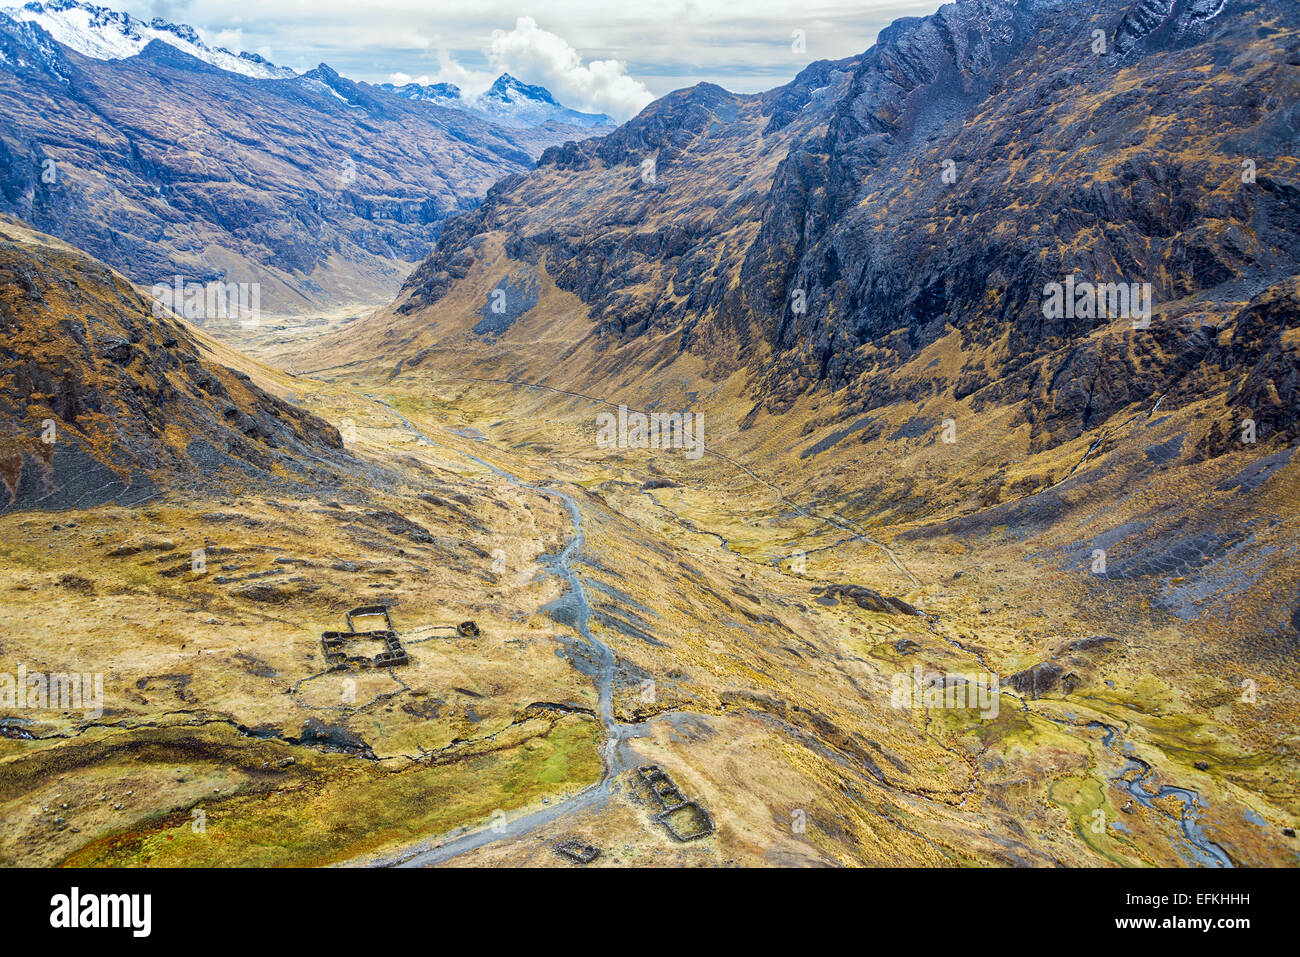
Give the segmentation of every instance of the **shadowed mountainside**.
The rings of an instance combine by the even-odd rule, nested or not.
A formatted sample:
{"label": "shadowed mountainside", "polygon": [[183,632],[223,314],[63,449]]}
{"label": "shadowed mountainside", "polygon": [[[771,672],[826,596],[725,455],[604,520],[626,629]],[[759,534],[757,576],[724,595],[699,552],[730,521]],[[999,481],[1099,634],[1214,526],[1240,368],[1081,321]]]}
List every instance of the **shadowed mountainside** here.
{"label": "shadowed mountainside", "polygon": [[35,23],[18,23],[0,14],[0,209],[90,252],[138,283],[170,282],[175,274],[191,281],[260,282],[264,310],[296,313],[332,305],[379,301],[391,295],[414,263],[426,255],[444,217],[472,208],[489,185],[504,175],[527,169],[546,147],[593,131],[554,122],[531,128],[501,128],[481,116],[404,98],[379,87],[349,81],[325,66],[287,79],[256,78],[222,70],[156,39],[135,56],[120,60],[90,59],[56,42]]}
{"label": "shadowed mountainside", "polygon": [[[577,395],[648,409],[696,409],[710,418],[709,448],[760,470],[794,499],[821,502],[873,527],[926,526],[970,541],[986,535],[1044,536],[1041,557],[1084,572],[1095,548],[1129,556],[1120,575],[1138,591],[1190,575],[1191,604],[1163,597],[1188,615],[1228,612],[1255,575],[1231,572],[1248,544],[1275,573],[1277,605],[1253,602],[1252,630],[1289,634],[1300,585],[1282,550],[1255,538],[1257,519],[1285,542],[1277,501],[1258,498],[1283,480],[1300,427],[1300,246],[1300,12],[1279,0],[959,0],[930,17],[899,20],[861,58],[811,65],[791,85],[746,97],[706,84],[665,96],[609,137],[547,150],[535,171],[501,181],[475,211],[448,221],[436,250],[411,276],[395,305],[308,350],[319,370],[383,369],[398,380],[531,382],[563,391],[513,392],[520,417],[555,416],[582,430],[597,407]],[[1151,320],[1109,308],[1052,313],[1047,291],[1074,278],[1079,284],[1150,284]],[[1150,555],[1183,555],[1167,569]]]}
{"label": "shadowed mountainside", "polygon": [[79,251],[0,218],[0,379],[5,383],[0,406],[0,475],[4,483],[0,511],[136,503],[155,497],[164,486],[221,480],[234,487],[331,483],[362,466],[344,454],[338,429],[263,390],[247,374],[219,362],[220,347],[170,315],[155,316],[150,303],[119,275]]}
{"label": "shadowed mountainside", "polygon": [[[1295,5],[1267,0],[1110,0],[1085,6],[1041,0],[963,0],[928,18],[899,20],[858,61],[814,65],[786,88],[744,98],[705,84],[664,97],[609,138],[548,150],[535,173],[505,180],[480,208],[447,224],[436,252],[408,280],[399,310],[412,312],[437,300],[488,236],[498,235],[511,260],[545,268],[558,287],[582,298],[599,333],[621,342],[668,332],[721,374],[744,366],[764,406],[779,412],[797,395],[827,387],[862,412],[898,395],[897,373],[930,344],[956,333],[971,355],[952,376],[933,376],[909,389],[914,400],[945,393],[987,404],[1032,394],[1024,414],[1039,445],[1057,444],[1132,403],[1178,388],[1213,363],[1251,395],[1289,390],[1246,386],[1242,374],[1280,363],[1277,341],[1234,339],[1230,357],[1207,346],[1211,331],[1232,327],[1238,309],[1300,272],[1294,238],[1299,233],[1300,39]],[[1152,331],[1089,343],[1114,317],[1045,318],[1044,285],[1071,277],[1098,283],[1151,283],[1157,319]],[[1269,438],[1294,439],[1300,406],[1268,400],[1256,410]],[[1095,29],[1106,38],[1105,53],[1093,53]],[[640,175],[646,161],[655,163],[653,183]]]}

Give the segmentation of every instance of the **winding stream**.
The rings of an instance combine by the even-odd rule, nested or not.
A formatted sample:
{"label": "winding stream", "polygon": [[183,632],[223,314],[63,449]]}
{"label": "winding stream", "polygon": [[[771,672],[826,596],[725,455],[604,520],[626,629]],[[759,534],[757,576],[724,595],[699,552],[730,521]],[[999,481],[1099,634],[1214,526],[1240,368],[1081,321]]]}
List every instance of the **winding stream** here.
{"label": "winding stream", "polygon": [[1199,813],[1204,806],[1197,790],[1170,785],[1160,786],[1156,791],[1148,791],[1146,785],[1155,771],[1150,764],[1129,754],[1126,748],[1118,748],[1114,745],[1120,733],[1116,727],[1099,721],[1091,721],[1085,727],[1101,729],[1103,746],[1126,762],[1120,774],[1111,780],[1112,784],[1124,788],[1141,806],[1160,814],[1166,813],[1155,804],[1155,800],[1173,796],[1182,806],[1179,821],[1182,834],[1193,855],[1194,862],[1209,867],[1230,868],[1236,866],[1224,849],[1206,836],[1199,820]]}
{"label": "winding stream", "polygon": [[1223,847],[1209,839],[1200,823],[1199,814],[1206,806],[1197,790],[1173,785],[1164,785],[1151,792],[1146,786],[1155,772],[1154,766],[1131,754],[1132,749],[1117,727],[1095,719],[1081,724],[1031,709],[1023,699],[1019,699],[1023,710],[1074,732],[1081,728],[1100,730],[1102,734],[1102,745],[1108,751],[1125,762],[1119,774],[1106,780],[1112,785],[1126,791],[1144,808],[1165,817],[1172,816],[1154,802],[1171,796],[1181,804],[1181,810],[1177,818],[1181,834],[1190,853],[1190,863],[1213,868],[1232,868],[1236,866]]}
{"label": "winding stream", "polygon": [[562,817],[603,805],[610,795],[613,778],[631,766],[633,756],[624,742],[645,733],[645,725],[630,725],[617,721],[613,712],[614,653],[590,632],[591,608],[584,585],[573,565],[585,542],[582,513],[574,497],[558,489],[529,482],[473,454],[433,441],[381,398],[366,395],[398,419],[407,430],[423,442],[471,460],[514,485],[562,501],[569,513],[575,534],[558,553],[538,558],[548,571],[566,582],[567,590],[544,609],[557,622],[571,627],[584,641],[593,654],[594,666],[589,672],[598,693],[598,716],[607,737],[601,749],[603,772],[599,782],[558,803],[514,819],[476,830],[454,831],[426,843],[395,860],[383,862],[405,867],[422,867],[444,862],[474,849],[506,839],[516,839]]}
{"label": "winding stream", "polygon": [[[566,591],[543,609],[556,621],[575,630],[593,654],[593,667],[581,670],[592,678],[598,694],[598,715],[607,737],[601,750],[603,767],[601,780],[567,799],[516,818],[476,830],[464,828],[442,835],[381,863],[406,867],[428,866],[445,862],[470,851],[506,839],[517,839],[563,817],[603,806],[610,796],[614,778],[634,763],[628,740],[646,735],[649,724],[626,724],[618,721],[613,714],[614,653],[590,632],[589,623],[592,612],[585,586],[574,566],[585,540],[582,513],[574,497],[558,489],[529,482],[473,454],[433,441],[381,398],[366,395],[400,421],[420,441],[471,460],[514,485],[559,500],[569,512],[575,534],[558,553],[538,558],[550,573],[566,581]],[[1155,772],[1151,765],[1131,754],[1117,727],[1095,720],[1082,725],[1035,712],[1022,700],[1022,707],[1063,727],[1101,729],[1103,747],[1125,762],[1120,774],[1110,780],[1112,785],[1124,788],[1140,805],[1156,813],[1167,814],[1154,802],[1171,796],[1180,803],[1179,826],[1194,863],[1209,867],[1234,867],[1234,863],[1224,849],[1205,835],[1198,814],[1205,806],[1196,790],[1166,784],[1150,792],[1146,786]],[[936,632],[933,616],[926,615],[931,633],[984,663],[982,655]]]}

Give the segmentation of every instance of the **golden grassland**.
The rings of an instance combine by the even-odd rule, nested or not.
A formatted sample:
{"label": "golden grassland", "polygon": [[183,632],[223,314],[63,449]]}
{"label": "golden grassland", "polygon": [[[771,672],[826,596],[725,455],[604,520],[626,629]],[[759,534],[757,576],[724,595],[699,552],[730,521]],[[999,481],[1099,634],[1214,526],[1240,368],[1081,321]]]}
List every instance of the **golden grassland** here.
{"label": "golden grassland", "polygon": [[[1153,783],[1196,789],[1201,827],[1240,864],[1295,864],[1297,686],[1293,656],[1253,641],[1298,586],[1295,461],[1249,497],[1220,491],[1258,452],[1137,470],[1147,450],[1183,433],[1189,444],[1230,411],[1209,401],[1174,409],[1128,408],[1073,439],[1037,450],[1013,402],[980,407],[942,395],[883,406],[869,432],[836,396],[802,395],[780,417],[756,407],[740,374],[716,377],[664,335],[625,345],[600,344],[584,306],[539,270],[539,307],[495,341],[469,335],[486,291],[509,264],[494,236],[481,259],[435,308],[413,317],[384,309],[315,340],[286,325],[226,335],[280,366],[272,370],[203,335],[203,349],[340,428],[351,452],[400,476],[393,489],[342,487],[309,496],[232,489],[225,498],[173,496],[154,505],[0,516],[0,667],[105,672],[105,715],[23,714],[0,742],[4,861],[85,864],[317,864],[379,859],[403,846],[559,801],[601,779],[596,687],[575,664],[580,639],[544,611],[563,589],[544,562],[574,536],[567,512],[546,486],[571,494],[584,517],[578,569],[595,612],[590,629],[615,655],[614,709],[637,759],[660,764],[714,816],[717,833],[695,844],[673,844],[632,774],[619,775],[608,799],[522,836],[473,850],[456,863],[559,863],[551,844],[575,833],[603,847],[602,864],[1176,865],[1192,862],[1180,807],[1163,798],[1141,807],[1118,783],[1128,755],[1150,764]],[[1167,610],[1185,582],[1097,580],[1077,559],[1102,532],[1194,509],[1253,531],[1223,562],[1248,585],[1208,595],[1189,618]],[[675,453],[596,448],[594,415],[608,403],[703,411],[709,454],[695,462]],[[390,673],[327,673],[318,638],[352,606],[386,602],[413,660]],[[894,678],[922,673],[1002,676],[998,713],[890,706]],[[989,360],[1000,346],[971,346],[954,329],[890,377],[897,390]],[[918,606],[927,616],[888,615],[818,598],[826,584],[860,584]],[[1007,676],[1048,659],[1066,662],[1075,683],[1031,698],[1007,687]],[[1015,505],[1051,494],[1050,519],[1030,524]],[[471,618],[483,637],[459,641],[437,627]],[[1066,646],[1098,633],[1120,640],[1084,655]],[[1094,722],[1115,728],[1128,752],[1108,748]],[[539,488],[525,488],[485,469],[476,456]],[[941,420],[953,421],[957,442],[937,439]],[[1133,536],[1111,548],[1121,566]]]}
{"label": "golden grassland", "polygon": [[[560,589],[536,562],[572,535],[555,501],[502,481],[457,451],[478,455],[530,481],[557,480],[574,493],[585,516],[584,581],[616,589],[643,609],[657,646],[598,619],[592,629],[636,673],[655,677],[656,699],[646,705],[634,680],[615,687],[616,714],[646,724],[632,745],[639,757],[662,764],[715,815],[717,834],[697,844],[676,846],[652,820],[643,792],[625,775],[607,805],[467,856],[461,863],[557,863],[549,844],[576,831],[608,848],[603,863],[1179,864],[1179,814],[1130,807],[1110,781],[1120,768],[1087,721],[1113,723],[1162,777],[1206,796],[1205,830],[1243,862],[1282,864],[1293,860],[1277,830],[1296,823],[1297,805],[1285,717],[1294,713],[1294,684],[1259,671],[1259,704],[1242,705],[1230,676],[1202,670],[1186,643],[1222,644],[1213,627],[1177,622],[1123,593],[1099,605],[1094,582],[1027,558],[1014,536],[901,542],[906,526],[872,525],[868,540],[795,511],[778,493],[723,461],[592,448],[588,413],[558,409],[505,386],[408,380],[364,384],[438,444],[429,447],[349,383],[297,379],[298,399],[337,425],[351,419],[362,454],[419,462],[438,483],[465,486],[481,530],[416,498],[391,504],[440,538],[507,553],[505,573],[470,552],[457,567],[358,519],[364,507],[278,498],[5,517],[5,658],[53,669],[67,661],[108,662],[105,698],[118,708],[89,731],[74,713],[31,729],[75,738],[5,742],[6,817],[16,823],[5,856],[77,863],[328,863],[398,846],[570,793],[599,779],[600,726],[589,718],[527,718],[529,703],[549,700],[594,709],[593,685],[555,653],[558,627],[539,611]],[[1003,693],[999,716],[890,708],[891,677],[911,670],[1008,674],[1051,655],[1066,640],[1103,631],[1123,636],[1123,650],[1086,661],[1078,688],[1032,700]],[[411,667],[357,679],[357,702],[339,709],[337,675],[289,687],[323,670],[318,632],[343,627],[342,611],[371,597],[390,602],[404,638],[435,624],[475,618],[485,637],[470,646],[442,640],[413,644]],[[371,747],[375,758],[327,753],[238,731],[268,725],[293,738],[314,706]],[[936,621],[817,604],[811,591],[825,582],[862,583],[924,608]],[[279,556],[307,561],[268,605],[212,581],[222,563],[267,571]],[[800,494],[814,515],[851,514],[843,502]],[[770,482],[784,461],[739,451]],[[211,552],[205,576],[187,570],[191,545]],[[1128,827],[1093,832],[1094,810]],[[49,654],[48,634],[64,635],[68,651]],[[701,717],[698,726],[676,727],[677,711]],[[193,809],[205,809],[206,832],[192,831]],[[807,553],[800,573],[789,558],[800,545]],[[483,442],[448,430],[477,428]]]}
{"label": "golden grassland", "polygon": [[[337,863],[384,848],[410,844],[423,837],[490,820],[495,813],[507,813],[594,781],[601,771],[597,751],[599,727],[593,719],[566,717],[500,735],[491,751],[463,753],[453,763],[429,765],[410,763],[399,769],[355,766],[313,758],[300,771],[296,763],[289,773],[259,775],[213,799],[203,799],[175,812],[148,815],[125,832],[118,831],[82,846],[62,862],[69,866],[315,866]],[[204,773],[203,765],[180,764],[178,774]],[[196,824],[195,809],[204,809],[201,827]],[[171,773],[178,766],[168,765],[159,773]]]}
{"label": "golden grassland", "polygon": [[[375,337],[326,337],[296,360],[342,391],[372,390],[431,434],[530,478],[549,477],[581,492],[591,576],[653,610],[654,646],[615,627],[596,626],[598,637],[659,681],[657,709],[705,715],[712,732],[685,734],[657,718],[634,744],[710,799],[719,825],[710,850],[664,845],[629,782],[620,801],[545,832],[557,838],[573,827],[608,838],[611,864],[633,861],[1179,865],[1191,861],[1178,802],[1162,798],[1143,808],[1117,783],[1127,759],[1104,744],[1095,722],[1117,728],[1127,752],[1153,767],[1150,783],[1196,789],[1199,825],[1239,863],[1294,864],[1297,811],[1294,720],[1299,703],[1293,658],[1261,640],[1298,587],[1295,462],[1249,497],[1220,488],[1263,453],[1249,449],[1157,470],[1145,467],[1145,450],[1184,434],[1188,446],[1231,411],[1210,400],[1182,407],[1132,406],[1068,441],[1037,449],[1014,404],[976,406],[944,396],[878,408],[870,435],[841,434],[857,417],[824,392],[799,397],[780,417],[755,408],[740,375],[711,380],[694,357],[672,353],[664,336],[613,346],[600,342],[580,300],[556,288],[541,266],[539,306],[495,340],[470,334],[490,283],[512,265],[490,235],[483,255],[437,305],[411,316],[382,310],[364,322]],[[1088,574],[1089,542],[1110,530],[1152,519],[1174,527],[1190,510],[1253,529],[1244,544],[1209,565],[1239,584],[1197,597],[1195,614],[1179,618],[1166,605],[1189,580],[1176,574],[1144,581],[1100,579]],[[595,417],[606,405],[703,411],[710,454],[694,462],[672,453],[595,448]],[[961,710],[898,711],[888,706],[891,678],[918,665],[926,672],[1003,676],[1000,714],[989,719]],[[954,329],[889,376],[901,394],[913,379],[953,378],[1003,347],[966,345]],[[826,583],[863,584],[923,608],[932,619],[889,616],[815,601]],[[1031,698],[1007,690],[1006,676],[1048,659],[1064,660],[1075,684]],[[466,863],[546,862],[544,839],[472,851]],[[1015,504],[1053,494],[1050,519],[1028,529]],[[1075,655],[1066,645],[1098,633],[1120,639],[1105,651]],[[1121,539],[1110,558],[1122,564],[1142,539]],[[917,417],[929,423],[919,436],[896,437],[898,429]],[[1133,335],[1118,323],[1094,332],[1099,341]],[[1189,305],[1173,303],[1154,322],[1180,321]],[[937,440],[943,419],[954,420],[957,442]],[[615,703],[637,718],[646,713],[629,694]],[[792,832],[794,811],[817,825]],[[474,429],[483,442],[438,431]],[[943,522],[976,519],[969,533]]]}

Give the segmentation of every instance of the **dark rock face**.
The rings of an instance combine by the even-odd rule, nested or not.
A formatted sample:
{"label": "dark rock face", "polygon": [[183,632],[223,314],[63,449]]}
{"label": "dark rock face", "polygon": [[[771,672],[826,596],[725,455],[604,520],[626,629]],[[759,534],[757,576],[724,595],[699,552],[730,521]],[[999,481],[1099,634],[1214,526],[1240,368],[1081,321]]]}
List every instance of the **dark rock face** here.
{"label": "dark rock face", "polygon": [[1286,334],[1295,328],[1300,311],[1300,281],[1294,280],[1262,291],[1232,317],[1231,332],[1226,341],[1220,336],[1206,344],[1204,362],[1233,382],[1227,397],[1231,406],[1240,412],[1232,422],[1219,422],[1200,444],[1197,451],[1207,458],[1221,453],[1239,443],[1239,423],[1248,418],[1254,422],[1258,442],[1281,440],[1290,445],[1300,434],[1300,351],[1283,341]]}
{"label": "dark rock face", "polygon": [[[540,177],[510,176],[491,188],[479,210],[447,221],[435,252],[408,279],[400,309],[409,312],[438,300],[452,284],[465,276],[486,231],[503,230],[509,255],[535,265],[545,254],[547,270],[558,286],[595,305],[602,330],[621,339],[680,326],[722,306],[730,280],[726,263],[739,253],[725,234],[729,227],[757,223],[767,184],[742,173],[769,153],[782,156],[791,144],[823,128],[837,95],[846,89],[852,61],[820,62],[808,67],[789,85],[759,96],[738,96],[709,83],[666,95],[608,136],[546,149],[539,160]],[[557,195],[547,187],[556,183],[572,184],[572,192],[558,196],[562,209],[551,206]],[[747,326],[735,330],[747,337]]]}
{"label": "dark rock face", "polygon": [[386,510],[367,513],[367,519],[379,526],[384,528],[392,534],[405,537],[416,543],[431,543],[435,540],[432,534],[422,526],[395,512]]}
{"label": "dark rock face", "polygon": [[1125,16],[1115,33],[1115,49],[1122,54],[1142,45],[1149,49],[1194,42],[1204,37],[1208,32],[1211,22],[1225,10],[1229,0],[1140,0]]}
{"label": "dark rock face", "polygon": [[[1265,1],[1100,3],[1089,21],[1076,5],[975,0],[950,5],[926,21],[897,23],[864,58],[815,155],[785,160],[798,173],[778,178],[764,216],[767,232],[795,231],[786,245],[755,244],[738,289],[745,307],[768,315],[777,301],[785,308],[772,336],[788,359],[768,376],[774,409],[804,383],[825,383],[860,394],[864,409],[880,401],[888,376],[868,374],[877,363],[887,372],[954,327],[968,344],[996,350],[996,364],[965,381],[933,383],[933,394],[952,386],[958,398],[992,386],[979,400],[994,402],[1049,380],[1048,394],[1028,413],[1036,438],[1052,444],[1134,401],[1164,392],[1203,362],[1208,336],[1191,331],[1149,333],[1170,356],[1152,373],[1136,355],[1070,349],[1110,317],[1050,318],[1043,311],[1044,285],[1074,274],[1107,283],[1151,283],[1156,303],[1207,293],[1229,303],[1245,288],[1261,289],[1300,272],[1294,238],[1300,230],[1300,210],[1286,188],[1258,181],[1220,190],[1240,177],[1244,157],[1264,167],[1300,129],[1294,78],[1266,65],[1250,81],[1225,69],[1219,52],[1255,44],[1254,22],[1266,12],[1296,26],[1296,9]],[[1186,71],[1210,64],[1220,80],[1198,116],[1185,118]],[[1205,140],[1221,143],[1222,160],[1186,160],[1183,151]],[[1144,78],[1142,93],[1122,86],[1117,73],[1137,62]],[[1048,352],[1061,354],[1024,381],[1015,368]],[[1138,135],[1137,127],[1158,117],[1176,118],[1160,137]],[[1089,46],[1093,28],[1118,39],[1101,55]],[[808,308],[801,315],[791,308],[790,288],[801,289]],[[1258,223],[1257,239],[1247,240],[1234,224]],[[790,278],[775,289],[770,280],[784,262]],[[1127,348],[1146,351],[1146,336],[1134,336]],[[787,246],[804,250],[790,267]],[[797,198],[818,198],[811,208]]]}
{"label": "dark rock face", "polygon": [[473,208],[487,188],[501,176],[526,170],[547,146],[591,134],[586,129],[556,124],[534,129],[505,129],[480,116],[406,98],[392,91],[347,80],[325,65],[293,79],[261,79],[225,72],[156,39],[137,56],[115,61],[92,60],[60,45],[34,23],[17,23],[0,15],[0,210],[84,249],[139,283],[169,283],[177,274],[189,281],[260,282],[263,306],[278,312],[393,293],[412,264],[427,255],[443,218]]}
{"label": "dark rock face", "polygon": [[534,272],[526,269],[499,279],[480,311],[481,319],[471,330],[477,335],[499,335],[536,306],[539,298],[538,282]]}
{"label": "dark rock face", "polygon": [[1016,691],[1034,698],[1057,687],[1065,670],[1056,662],[1043,662],[1009,676],[1008,681]]}
{"label": "dark rock face", "polygon": [[854,585],[829,585],[823,591],[823,596],[828,599],[836,599],[853,602],[864,610],[893,615],[906,615],[921,616],[923,613],[910,604],[899,599],[887,596],[867,587]]}
{"label": "dark rock face", "polygon": [[[501,181],[478,210],[447,222],[435,253],[409,277],[400,309],[418,311],[462,278],[489,233],[502,235],[511,258],[545,266],[558,285],[585,300],[596,323],[619,343],[671,331],[716,374],[747,368],[764,409],[781,414],[799,395],[825,388],[845,398],[848,414],[947,394],[979,411],[1011,403],[1030,432],[1031,454],[1071,440],[1134,403],[1181,402],[1227,392],[1235,411],[1254,413],[1262,441],[1279,445],[1298,436],[1295,353],[1284,345],[1300,272],[1300,189],[1291,159],[1300,131],[1300,7],[1288,0],[956,0],[929,17],[899,20],[860,58],[813,65],[783,88],[745,98],[706,84],[665,96],[608,137],[547,150],[534,173]],[[1075,280],[1098,285],[1117,307],[1120,287],[1148,290],[1155,318],[1148,328],[1132,328],[1132,315],[1046,308],[1050,286]],[[956,332],[967,363],[954,374],[897,376],[919,351]],[[1231,440],[1226,431],[1197,446],[1196,455],[1217,456]]]}
{"label": "dark rock face", "polygon": [[327,750],[373,757],[373,752],[367,743],[355,733],[342,724],[327,724],[318,718],[310,718],[304,723],[299,739],[289,738],[290,742]]}
{"label": "dark rock face", "polygon": [[1077,639],[1071,642],[1066,646],[1069,651],[1088,651],[1093,650],[1117,643],[1120,640],[1113,636],[1105,635],[1098,635]]}
{"label": "dark rock face", "polygon": [[136,504],[159,495],[173,479],[190,483],[214,481],[231,469],[245,481],[270,482],[277,466],[291,474],[333,479],[329,469],[348,472],[357,465],[341,453],[342,437],[330,424],[260,389],[248,376],[203,357],[203,346],[181,322],[153,314],[152,307],[121,276],[83,255],[0,219],[0,377],[7,383],[0,404],[0,510],[81,508],[105,503]]}
{"label": "dark rock face", "polygon": [[16,472],[16,480],[11,486],[6,474],[4,489],[0,489],[0,511],[37,509],[58,510],[111,503],[124,506],[138,504],[154,498],[160,490],[146,473],[138,471],[123,476],[97,460],[82,448],[71,446],[52,450],[46,462],[22,452],[0,464],[6,473]]}

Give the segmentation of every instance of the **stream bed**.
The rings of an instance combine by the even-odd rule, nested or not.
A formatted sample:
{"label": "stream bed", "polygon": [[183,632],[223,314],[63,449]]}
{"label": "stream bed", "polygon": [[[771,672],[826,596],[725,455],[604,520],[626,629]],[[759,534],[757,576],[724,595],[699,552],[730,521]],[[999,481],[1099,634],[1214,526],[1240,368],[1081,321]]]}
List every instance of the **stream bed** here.
{"label": "stream bed", "polygon": [[584,671],[593,679],[598,697],[598,716],[607,737],[601,749],[603,769],[600,781],[567,799],[522,816],[479,829],[469,829],[442,836],[390,863],[405,867],[419,867],[441,863],[478,848],[507,839],[517,839],[560,818],[603,805],[611,793],[612,782],[617,775],[631,766],[633,754],[625,746],[626,740],[646,734],[645,726],[620,723],[613,714],[613,681],[615,660],[612,650],[591,633],[589,624],[592,613],[585,586],[575,567],[584,543],[583,516],[574,497],[553,487],[530,483],[477,456],[433,441],[387,403],[373,396],[368,396],[400,420],[404,427],[421,441],[469,459],[516,486],[554,498],[564,504],[572,522],[573,536],[558,553],[539,557],[547,573],[564,580],[567,589],[544,609],[556,622],[573,629],[588,646],[594,666]]}

